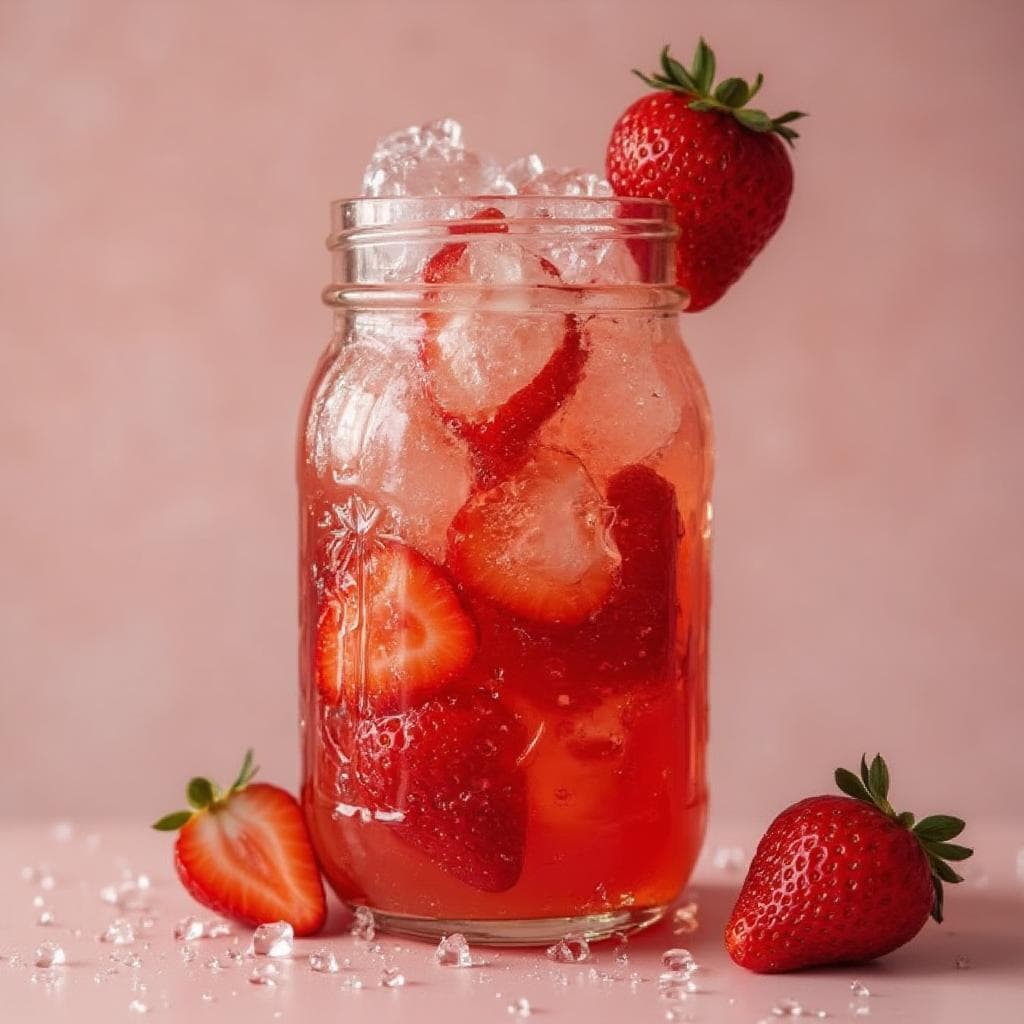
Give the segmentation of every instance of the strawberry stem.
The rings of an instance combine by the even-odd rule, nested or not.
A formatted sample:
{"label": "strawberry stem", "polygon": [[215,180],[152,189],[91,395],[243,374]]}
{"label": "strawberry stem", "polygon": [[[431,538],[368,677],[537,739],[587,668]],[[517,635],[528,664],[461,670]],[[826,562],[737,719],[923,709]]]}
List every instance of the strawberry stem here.
{"label": "strawberry stem", "polygon": [[193,777],[188,783],[186,789],[186,800],[193,810],[176,811],[164,816],[151,826],[157,831],[178,831],[196,815],[208,810],[214,810],[226,803],[233,794],[245,788],[256,774],[258,767],[254,764],[253,751],[250,749],[246,752],[240,772],[226,794],[214,783],[204,777]]}
{"label": "strawberry stem", "polygon": [[807,114],[799,111],[789,111],[773,119],[762,110],[748,107],[749,102],[761,89],[765,77],[759,72],[751,85],[742,78],[728,77],[714,87],[716,61],[714,53],[702,37],[698,42],[690,69],[669,55],[669,45],[664,46],[660,55],[661,71],[649,75],[633,68],[634,73],[651,88],[675,92],[691,97],[690,109],[696,111],[715,111],[731,115],[743,126],[754,132],[779,134],[791,147],[800,134],[788,125]]}
{"label": "strawberry stem", "polygon": [[932,911],[933,918],[940,923],[943,919],[943,881],[954,885],[964,879],[948,865],[948,861],[962,861],[974,854],[972,849],[948,842],[963,831],[965,823],[962,819],[946,815],[928,816],[915,823],[915,816],[909,812],[896,813],[888,799],[890,777],[886,761],[877,753],[869,765],[864,754],[861,760],[859,777],[845,768],[836,768],[835,783],[842,792],[853,798],[872,805],[887,817],[910,831],[918,841],[929,863],[935,895]]}

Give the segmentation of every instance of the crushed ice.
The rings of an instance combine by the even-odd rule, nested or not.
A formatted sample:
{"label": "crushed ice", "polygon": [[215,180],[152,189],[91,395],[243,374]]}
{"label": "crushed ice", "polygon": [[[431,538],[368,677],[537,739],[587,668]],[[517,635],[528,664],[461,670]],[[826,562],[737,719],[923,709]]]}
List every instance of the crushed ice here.
{"label": "crushed ice", "polygon": [[381,987],[392,988],[397,988],[402,987],[407,983],[404,975],[398,967],[390,967],[385,969],[381,972],[380,981]]}
{"label": "crushed ice", "polygon": [[278,967],[271,963],[265,963],[254,967],[249,976],[249,980],[251,984],[267,987],[274,987],[277,983],[277,978],[280,972]]}
{"label": "crushed ice", "polygon": [[123,945],[133,943],[136,937],[133,925],[126,918],[115,918],[99,937],[99,941],[116,945]]}
{"label": "crushed ice", "polygon": [[528,999],[524,997],[520,997],[507,1006],[507,1012],[514,1017],[521,1019],[529,1018],[532,1013],[532,1008]]}
{"label": "crushed ice", "polygon": [[318,973],[327,973],[332,974],[338,972],[339,966],[337,958],[334,952],[326,947],[322,947],[309,954],[308,959],[308,964],[311,971]]}
{"label": "crushed ice", "polygon": [[372,911],[362,906],[358,906],[353,909],[353,917],[350,931],[352,936],[363,941],[373,941],[376,934],[376,924]]}
{"label": "crushed ice", "polygon": [[57,943],[49,941],[41,943],[36,949],[34,961],[36,967],[49,968],[66,964],[66,955],[64,949]]}
{"label": "crushed ice", "polygon": [[194,916],[188,916],[178,921],[174,930],[174,938],[179,941],[189,942],[203,937],[205,929],[202,921]]}

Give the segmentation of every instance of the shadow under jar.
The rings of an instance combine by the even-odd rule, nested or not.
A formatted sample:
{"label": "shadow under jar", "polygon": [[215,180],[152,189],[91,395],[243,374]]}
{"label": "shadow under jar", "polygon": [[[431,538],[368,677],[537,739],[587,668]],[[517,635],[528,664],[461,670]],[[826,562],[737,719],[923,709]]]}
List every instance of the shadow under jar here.
{"label": "shadow under jar", "polygon": [[385,930],[430,938],[461,930],[469,939],[494,944],[545,944],[573,931],[597,938],[656,921],[685,885],[700,849],[706,818],[705,753],[711,438],[704,388],[677,331],[683,295],[673,284],[675,230],[668,206],[650,200],[524,197],[342,200],[332,206],[332,282],[323,295],[334,311],[334,332],[308,390],[299,445],[302,800],[315,847],[327,879],[344,901],[369,907]]}

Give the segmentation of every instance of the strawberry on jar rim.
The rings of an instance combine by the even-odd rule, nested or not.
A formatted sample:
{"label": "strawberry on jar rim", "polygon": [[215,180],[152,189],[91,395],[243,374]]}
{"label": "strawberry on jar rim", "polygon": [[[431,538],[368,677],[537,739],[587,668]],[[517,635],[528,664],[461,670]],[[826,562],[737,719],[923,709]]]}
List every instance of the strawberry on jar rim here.
{"label": "strawberry on jar rim", "polygon": [[615,123],[606,151],[606,174],[617,195],[668,200],[674,209],[679,229],[677,248],[677,280],[689,294],[689,313],[711,306],[739,278],[782,223],[793,187],[793,170],[782,139],[791,145],[798,136],[790,124],[805,114],[794,110],[774,118],[747,105],[760,90],[764,78],[759,73],[752,84],[732,76],[715,85],[715,55],[702,38],[689,69],[670,56],[668,45],[661,52],[661,70],[650,75],[634,72],[656,91],[635,101]]}
{"label": "strawberry on jar rim", "polygon": [[961,819],[941,814],[916,820],[911,812],[896,813],[889,801],[889,770],[884,760],[877,754],[869,766],[862,756],[859,777],[844,769],[836,769],[835,780],[845,796],[825,795],[807,798],[786,809],[772,822],[759,844],[724,934],[728,953],[738,965],[767,974],[826,964],[863,962],[885,955],[913,939],[931,915],[939,923],[943,918],[943,884],[963,881],[947,862],[966,860],[974,851],[951,842],[966,827]]}

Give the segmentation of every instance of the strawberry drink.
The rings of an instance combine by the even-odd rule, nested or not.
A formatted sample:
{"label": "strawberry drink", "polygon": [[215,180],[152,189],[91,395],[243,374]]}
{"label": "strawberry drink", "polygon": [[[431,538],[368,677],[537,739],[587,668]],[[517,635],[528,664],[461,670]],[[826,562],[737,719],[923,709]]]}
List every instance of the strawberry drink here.
{"label": "strawberry drink", "polygon": [[440,122],[384,139],[366,175],[366,197],[333,205],[332,282],[325,293],[336,328],[308,392],[300,450],[303,809],[324,875],[343,900],[370,908],[383,928],[428,937],[456,931],[489,943],[544,943],[575,931],[598,937],[653,922],[680,892],[697,857],[705,822],[706,661],[711,445],[704,389],[677,332],[684,293],[676,286],[675,218],[664,200],[618,198],[592,174],[547,171],[535,156],[506,169],[464,148],[454,122]]}

